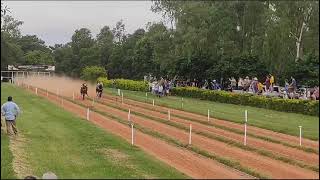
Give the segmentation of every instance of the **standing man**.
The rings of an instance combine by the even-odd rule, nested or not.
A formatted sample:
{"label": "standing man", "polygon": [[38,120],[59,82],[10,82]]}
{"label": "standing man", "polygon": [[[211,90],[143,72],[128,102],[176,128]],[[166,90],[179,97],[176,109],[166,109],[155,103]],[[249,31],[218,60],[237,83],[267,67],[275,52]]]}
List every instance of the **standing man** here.
{"label": "standing man", "polygon": [[17,135],[18,132],[16,126],[16,119],[20,112],[20,110],[18,106],[13,101],[12,103],[12,98],[10,95],[8,98],[8,102],[4,103],[1,108],[1,114],[6,117],[5,118],[7,128],[7,132],[9,135],[13,135],[13,134]]}

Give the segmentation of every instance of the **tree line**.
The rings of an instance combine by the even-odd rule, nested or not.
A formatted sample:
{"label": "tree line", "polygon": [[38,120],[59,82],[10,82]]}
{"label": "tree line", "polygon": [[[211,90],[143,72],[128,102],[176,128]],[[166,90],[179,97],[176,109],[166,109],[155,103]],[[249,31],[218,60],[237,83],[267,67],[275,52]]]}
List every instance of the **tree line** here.
{"label": "tree line", "polygon": [[[298,83],[313,86],[319,84],[319,5],[318,1],[179,1],[155,0],[151,8],[154,13],[161,13],[170,26],[166,26],[164,22],[156,23],[148,23],[146,29],[138,29],[131,34],[126,33],[125,24],[120,20],[114,27],[104,26],[94,38],[89,28],[83,28],[77,29],[72,36],[71,41],[65,44],[57,44],[52,47],[45,46],[44,42],[35,36],[22,36],[18,29],[22,22],[14,19],[8,14],[1,16],[1,51],[6,53],[1,58],[1,69],[9,62],[21,64],[55,64],[57,73],[80,78],[85,67],[96,66],[102,67],[106,71],[108,78],[142,79],[144,75],[151,74],[156,77],[167,76],[172,77],[177,76],[183,79],[214,79],[226,81],[230,77],[257,77],[262,82],[268,73],[274,74],[277,82],[283,83],[284,79],[294,76]],[[1,14],[5,9],[1,4]]]}

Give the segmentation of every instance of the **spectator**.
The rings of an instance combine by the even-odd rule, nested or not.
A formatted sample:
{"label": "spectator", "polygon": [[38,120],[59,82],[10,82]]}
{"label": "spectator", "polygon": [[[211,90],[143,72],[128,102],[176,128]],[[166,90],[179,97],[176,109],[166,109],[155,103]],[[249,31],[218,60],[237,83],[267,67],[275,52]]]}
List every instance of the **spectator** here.
{"label": "spectator", "polygon": [[291,82],[290,87],[293,89],[293,93],[295,93],[297,89],[297,86],[296,81],[291,75]]}
{"label": "spectator", "polygon": [[265,84],[265,86],[266,92],[270,92],[270,78],[268,74],[266,77]]}
{"label": "spectator", "polygon": [[319,100],[319,87],[315,87],[315,88],[311,96],[311,99],[314,100]]}
{"label": "spectator", "polygon": [[274,82],[275,82],[274,77],[272,74],[269,74],[270,80],[270,92],[273,92]]}
{"label": "spectator", "polygon": [[4,103],[1,108],[1,114],[6,117],[5,118],[7,128],[7,132],[10,136],[14,134],[17,135],[18,133],[16,125],[16,119],[20,112],[20,110],[16,103],[12,102],[12,98],[10,95],[8,98],[8,102]]}
{"label": "spectator", "polygon": [[287,79],[285,79],[285,88],[284,86],[285,90],[285,95],[288,96],[289,92],[289,84]]}
{"label": "spectator", "polygon": [[244,78],[243,89],[245,91],[249,91],[249,90],[251,83],[251,82],[248,76],[246,76],[245,80]]}
{"label": "spectator", "polygon": [[260,82],[258,82],[258,93],[261,94],[263,93],[263,84]]}
{"label": "spectator", "polygon": [[213,90],[220,90],[221,89],[220,86],[216,81],[217,80],[213,80],[212,84],[213,88]]}
{"label": "spectator", "polygon": [[233,76],[230,80],[229,78],[231,89],[231,91],[235,89],[237,84],[237,83],[234,77]]}
{"label": "spectator", "polygon": [[243,90],[243,78],[239,77],[238,84],[238,90]]}

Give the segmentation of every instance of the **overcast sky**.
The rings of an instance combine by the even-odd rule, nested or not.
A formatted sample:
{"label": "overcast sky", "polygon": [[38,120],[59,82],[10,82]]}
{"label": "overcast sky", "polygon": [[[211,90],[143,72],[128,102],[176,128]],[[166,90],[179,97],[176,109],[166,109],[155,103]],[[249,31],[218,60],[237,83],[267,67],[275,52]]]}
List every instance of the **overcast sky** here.
{"label": "overcast sky", "polygon": [[15,18],[24,22],[20,29],[24,35],[27,34],[36,35],[46,42],[47,45],[51,45],[65,43],[71,41],[71,37],[75,30],[84,27],[90,29],[94,37],[100,30],[103,26],[108,25],[111,29],[115,26],[116,22],[122,19],[125,25],[126,33],[132,33],[139,28],[145,28],[148,22],[158,22],[162,20],[161,14],[154,13],[150,10],[152,3],[151,1],[69,1],[42,1],[1,1],[11,9],[11,15]]}

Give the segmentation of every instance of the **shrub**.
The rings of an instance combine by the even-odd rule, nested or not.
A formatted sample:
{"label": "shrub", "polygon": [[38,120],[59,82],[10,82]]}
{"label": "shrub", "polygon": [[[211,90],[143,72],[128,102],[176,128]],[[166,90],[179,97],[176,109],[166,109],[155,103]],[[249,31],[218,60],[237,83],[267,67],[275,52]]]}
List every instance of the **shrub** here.
{"label": "shrub", "polygon": [[103,67],[95,66],[89,66],[85,67],[82,71],[81,75],[81,79],[83,79],[88,81],[92,81],[92,82],[97,80],[98,77],[106,77],[106,71]]}
{"label": "shrub", "polygon": [[237,94],[224,91],[215,91],[199,89],[194,87],[178,87],[172,89],[172,94],[185,97],[200,98],[200,99],[214,101],[224,103],[253,106],[254,107],[270,109],[279,111],[300,113],[308,115],[319,116],[319,101],[301,100],[293,99],[270,98],[263,96],[259,96],[251,94]]}
{"label": "shrub", "polygon": [[103,82],[104,86],[106,87],[117,88],[126,90],[139,91],[144,91],[144,92],[148,91],[148,83],[143,81],[138,81],[123,79],[117,79],[109,80],[106,78],[98,78],[99,81]]}

